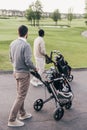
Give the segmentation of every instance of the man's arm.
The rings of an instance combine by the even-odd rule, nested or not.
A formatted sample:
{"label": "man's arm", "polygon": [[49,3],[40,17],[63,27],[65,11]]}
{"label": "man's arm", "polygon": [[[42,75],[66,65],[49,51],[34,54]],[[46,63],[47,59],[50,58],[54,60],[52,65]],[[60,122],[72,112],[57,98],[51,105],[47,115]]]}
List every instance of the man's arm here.
{"label": "man's arm", "polygon": [[28,69],[32,69],[36,71],[36,68],[33,63],[31,59],[32,58],[32,54],[30,45],[27,45],[25,48],[24,52],[25,64],[30,68]]}

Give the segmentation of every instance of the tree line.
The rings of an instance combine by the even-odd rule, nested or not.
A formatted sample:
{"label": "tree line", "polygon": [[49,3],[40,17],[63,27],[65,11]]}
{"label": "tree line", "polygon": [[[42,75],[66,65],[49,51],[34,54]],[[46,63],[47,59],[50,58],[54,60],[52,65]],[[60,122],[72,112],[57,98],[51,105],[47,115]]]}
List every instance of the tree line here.
{"label": "tree line", "polygon": [[[34,2],[33,2],[26,11],[25,13],[25,17],[26,17],[29,22],[30,20],[31,26],[39,26],[39,22],[42,16],[43,12],[42,8],[43,8],[40,0],[36,0],[35,4]],[[52,15],[48,16],[53,19],[55,21],[55,25],[59,24],[58,23],[58,20],[61,20],[61,12],[60,14],[59,9],[55,9],[53,13],[50,14]],[[73,18],[73,14],[71,9],[69,9],[69,11],[67,15],[67,19],[71,22]]]}

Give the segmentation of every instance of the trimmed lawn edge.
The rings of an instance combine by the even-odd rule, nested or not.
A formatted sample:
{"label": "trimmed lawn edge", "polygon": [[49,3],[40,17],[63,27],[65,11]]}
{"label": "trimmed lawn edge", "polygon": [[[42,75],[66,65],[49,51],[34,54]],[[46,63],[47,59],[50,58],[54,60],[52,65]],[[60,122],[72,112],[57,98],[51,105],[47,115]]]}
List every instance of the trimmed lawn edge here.
{"label": "trimmed lawn edge", "polygon": [[[1,70],[0,69],[0,74],[13,74],[13,71],[11,70],[7,70],[9,71],[5,70],[7,71]],[[72,71],[87,71],[87,68],[72,68]]]}

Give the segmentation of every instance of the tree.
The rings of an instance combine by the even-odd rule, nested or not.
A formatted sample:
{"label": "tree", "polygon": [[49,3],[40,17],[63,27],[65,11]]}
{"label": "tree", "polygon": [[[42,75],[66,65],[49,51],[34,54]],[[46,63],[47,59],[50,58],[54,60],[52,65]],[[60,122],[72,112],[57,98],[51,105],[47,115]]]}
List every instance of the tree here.
{"label": "tree", "polygon": [[52,17],[52,19],[56,22],[56,26],[58,21],[60,18],[61,20],[61,14],[60,14],[58,9],[57,9],[53,12]]}
{"label": "tree", "polygon": [[[84,18],[87,19],[87,4],[87,0],[85,0],[85,11]],[[85,22],[86,26],[87,24],[87,20]]]}
{"label": "tree", "polygon": [[36,18],[34,8],[34,3],[32,3],[26,11],[25,13],[25,17],[26,17],[28,21],[31,21],[31,25],[35,26],[35,16]]}
{"label": "tree", "polygon": [[84,18],[87,18],[87,0],[85,0],[85,14]]}
{"label": "tree", "polygon": [[36,0],[36,2],[31,4],[29,7],[29,9],[27,9],[25,14],[27,15],[25,15],[27,19],[31,21],[31,25],[33,20],[33,23],[34,27],[35,25],[39,26],[39,21],[41,17],[42,11],[42,6],[39,0]]}
{"label": "tree", "polygon": [[42,5],[40,1],[38,0],[35,2],[35,11],[36,21],[36,25],[39,26],[39,21],[41,17],[42,11]]}
{"label": "tree", "polygon": [[32,23],[34,18],[34,13],[30,5],[29,9],[26,10],[25,15],[25,17],[29,20],[27,21],[31,21],[31,26],[34,24]]}
{"label": "tree", "polygon": [[73,18],[72,8],[71,7],[68,11],[67,18],[69,22],[70,26],[71,24],[71,22]]}

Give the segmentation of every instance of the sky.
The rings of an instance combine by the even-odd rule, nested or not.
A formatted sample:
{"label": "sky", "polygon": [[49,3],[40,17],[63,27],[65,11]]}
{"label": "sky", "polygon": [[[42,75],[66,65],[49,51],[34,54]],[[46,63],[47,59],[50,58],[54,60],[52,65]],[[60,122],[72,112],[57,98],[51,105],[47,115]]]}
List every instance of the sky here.
{"label": "sky", "polygon": [[[85,0],[40,0],[40,1],[42,5],[44,13],[45,12],[52,12],[56,9],[59,9],[59,12],[62,13],[68,13],[69,8],[72,8],[73,13],[79,13],[83,14],[85,12],[84,7],[85,9]],[[0,9],[7,9],[7,10],[11,9],[14,10],[12,9],[23,11],[27,9],[28,9],[29,5],[33,3],[31,2],[35,2],[35,0],[0,0],[1,1],[0,4]]]}

